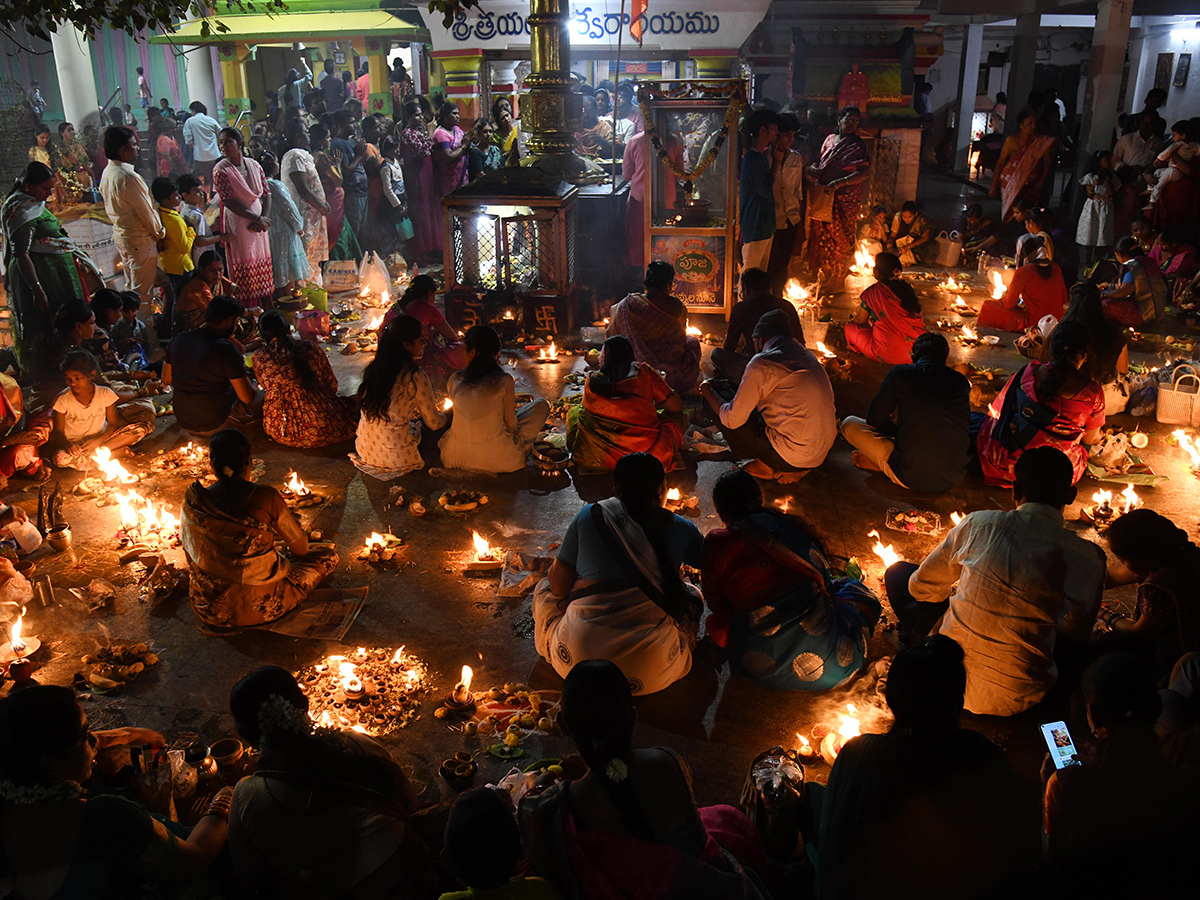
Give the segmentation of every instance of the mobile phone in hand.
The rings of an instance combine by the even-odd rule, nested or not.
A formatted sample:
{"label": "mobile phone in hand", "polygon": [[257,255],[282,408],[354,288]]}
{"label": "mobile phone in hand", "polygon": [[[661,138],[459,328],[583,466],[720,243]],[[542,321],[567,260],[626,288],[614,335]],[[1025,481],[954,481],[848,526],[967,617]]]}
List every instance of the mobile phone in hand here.
{"label": "mobile phone in hand", "polygon": [[1064,721],[1044,723],[1040,727],[1056,769],[1061,769],[1068,766],[1081,764],[1079,760],[1075,758],[1077,751],[1072,738]]}

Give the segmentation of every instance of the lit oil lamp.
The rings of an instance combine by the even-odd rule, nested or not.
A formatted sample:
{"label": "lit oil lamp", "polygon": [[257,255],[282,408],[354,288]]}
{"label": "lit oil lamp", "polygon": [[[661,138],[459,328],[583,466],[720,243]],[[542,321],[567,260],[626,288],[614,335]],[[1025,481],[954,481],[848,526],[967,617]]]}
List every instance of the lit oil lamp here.
{"label": "lit oil lamp", "polygon": [[404,651],[405,647],[402,644],[395,652],[390,661],[390,666],[394,669],[399,669],[403,667],[404,663]]}
{"label": "lit oil lamp", "polygon": [[963,520],[964,516],[962,513],[955,511],[950,513],[950,518],[952,526],[956,526]]}
{"label": "lit oil lamp", "polygon": [[498,550],[490,546],[487,540],[476,531],[472,531],[472,539],[474,550],[474,559],[468,562],[464,571],[468,573],[488,573],[498,571],[503,565],[503,560]]}
{"label": "lit oil lamp", "polygon": [[796,736],[799,742],[796,752],[798,757],[802,760],[807,761],[811,761],[815,755],[815,751],[810,741],[797,731]]}
{"label": "lit oil lamp", "polygon": [[389,533],[385,535],[378,532],[372,532],[365,540],[365,545],[358,555],[358,559],[373,562],[390,562],[394,559],[397,552],[393,545],[399,543],[399,539]]}
{"label": "lit oil lamp", "polygon": [[462,668],[460,680],[444,701],[447,708],[454,712],[465,712],[475,707],[475,699],[470,689],[473,677],[473,669],[465,664]]}
{"label": "lit oil lamp", "polygon": [[826,359],[836,358],[836,353],[828,349],[824,343],[820,341],[816,341],[816,347],[817,355]]}
{"label": "lit oil lamp", "polygon": [[1007,291],[1001,276],[997,271],[991,272],[992,288],[992,299],[1001,299]]}
{"label": "lit oil lamp", "polygon": [[312,496],[312,492],[298,475],[297,471],[293,470],[289,472],[289,478],[284,487],[284,494],[289,494],[294,498],[298,500]]}
{"label": "lit oil lamp", "polygon": [[107,482],[118,481],[123,484],[131,484],[138,481],[139,477],[131,473],[118,461],[112,458],[111,452],[108,447],[102,447],[96,449],[92,458],[102,473],[103,481]]}
{"label": "lit oil lamp", "polygon": [[691,336],[700,337],[702,333],[701,329],[690,324],[690,320],[687,320],[685,330],[686,335]]}
{"label": "lit oil lamp", "polygon": [[1126,488],[1121,494],[1123,505],[1122,514],[1126,514],[1133,509],[1138,508],[1142,506],[1142,500],[1136,492],[1132,484],[1128,484]]}
{"label": "lit oil lamp", "polygon": [[541,364],[558,363],[558,351],[555,342],[552,340],[548,348],[544,347],[539,349],[539,354],[535,361]]}
{"label": "lit oil lamp", "polygon": [[691,495],[684,497],[679,488],[670,488],[666,493],[664,499],[664,506],[673,511],[678,511],[682,509],[694,509],[698,507],[699,500],[697,496]]}
{"label": "lit oil lamp", "polygon": [[967,284],[957,282],[952,276],[948,276],[945,282],[942,283],[938,286],[949,291],[962,291],[967,289]]}
{"label": "lit oil lamp", "polygon": [[872,529],[867,535],[868,538],[875,538],[875,543],[871,549],[874,554],[883,562],[885,570],[900,560],[900,556],[894,549],[894,545],[885,545],[881,542],[879,531]]}
{"label": "lit oil lamp", "polygon": [[447,397],[443,400],[442,411],[448,411],[452,409],[454,404],[451,398]]}
{"label": "lit oil lamp", "polygon": [[960,295],[956,295],[954,307],[955,311],[961,315],[973,315],[974,311],[970,305],[966,303]]}
{"label": "lit oil lamp", "polygon": [[1176,440],[1179,446],[1188,454],[1192,473],[1200,478],[1200,449],[1191,436],[1181,429],[1172,432],[1172,435]]}
{"label": "lit oil lamp", "polygon": [[7,663],[26,658],[34,653],[40,648],[41,642],[37,637],[24,635],[24,617],[27,609],[22,608],[17,618],[9,628],[9,640],[0,647],[0,662]]}
{"label": "lit oil lamp", "polygon": [[163,505],[157,505],[133,492],[114,494],[119,506],[123,533],[121,543],[144,543],[159,547],[174,547],[178,541],[179,519]]}
{"label": "lit oil lamp", "polygon": [[802,303],[810,299],[810,294],[796,278],[790,278],[785,282],[784,297],[790,302],[796,304]]}
{"label": "lit oil lamp", "polygon": [[847,712],[839,714],[842,720],[840,725],[836,731],[829,731],[821,740],[820,752],[826,763],[832,766],[845,744],[851,739],[860,735],[861,731],[856,708],[852,703],[847,705]]}

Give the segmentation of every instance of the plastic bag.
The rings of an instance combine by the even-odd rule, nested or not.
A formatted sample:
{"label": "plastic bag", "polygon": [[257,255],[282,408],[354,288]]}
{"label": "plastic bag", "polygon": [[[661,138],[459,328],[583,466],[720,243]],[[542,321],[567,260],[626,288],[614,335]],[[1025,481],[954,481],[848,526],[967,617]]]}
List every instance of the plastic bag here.
{"label": "plastic bag", "polygon": [[168,752],[174,792],[175,796],[181,799],[189,797],[196,791],[198,783],[198,771],[184,760],[184,752],[180,750],[172,750]]}
{"label": "plastic bag", "polygon": [[380,258],[374,251],[368,251],[363,259],[358,275],[358,286],[367,288],[371,294],[381,295],[390,288],[391,281],[387,270]]}
{"label": "plastic bag", "polygon": [[792,859],[799,839],[805,776],[804,771],[792,753],[776,746],[753,759],[743,790],[740,803],[742,810],[758,828],[768,855],[778,859]]}
{"label": "plastic bag", "polygon": [[7,622],[15,621],[33,597],[32,586],[25,576],[17,572],[0,586],[0,620]]}
{"label": "plastic bag", "polygon": [[354,260],[330,260],[323,263],[322,276],[323,287],[330,293],[357,290],[359,278],[359,269]]}

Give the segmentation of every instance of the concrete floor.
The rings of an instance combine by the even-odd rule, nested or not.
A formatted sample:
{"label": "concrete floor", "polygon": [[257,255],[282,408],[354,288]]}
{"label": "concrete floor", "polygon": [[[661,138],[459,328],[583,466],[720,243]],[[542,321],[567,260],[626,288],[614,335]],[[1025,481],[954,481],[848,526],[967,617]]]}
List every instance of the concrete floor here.
{"label": "concrete floor", "polygon": [[[421,472],[400,479],[407,494],[431,498],[447,488],[471,487],[490,494],[490,506],[462,520],[433,512],[418,520],[402,509],[386,518],[387,486],[358,472],[346,459],[349,444],[315,452],[278,448],[257,431],[252,442],[265,467],[262,483],[280,486],[291,468],[331,500],[326,506],[302,511],[302,520],[337,540],[343,559],[328,583],[336,587],[369,586],[368,602],[346,638],[348,646],[403,646],[429,664],[436,698],[452,688],[464,663],[473,665],[480,688],[518,680],[549,691],[562,683],[533,650],[530,601],[497,599],[495,580],[462,577],[473,527],[500,546],[548,555],[583,502],[608,496],[612,484],[606,477],[542,479],[532,469],[501,477]],[[76,543],[65,553],[36,552],[38,573],[53,576],[58,606],[30,609],[28,631],[48,642],[37,677],[47,683],[70,684],[81,655],[109,642],[148,641],[162,660],[121,694],[86,700],[86,708],[98,728],[132,723],[161,730],[171,741],[201,736],[211,740],[233,732],[227,709],[228,689],[243,672],[266,661],[295,669],[344,647],[253,631],[226,637],[204,636],[183,597],[151,610],[136,601],[135,572],[117,565],[112,538],[118,523],[116,508],[68,499],[66,512]],[[773,745],[795,746],[795,733],[832,719],[851,699],[865,711],[864,729],[885,730],[887,722],[869,677],[833,694],[775,693],[732,677],[711,644],[702,641],[690,676],[660,694],[639,700],[638,744],[674,746],[691,763],[701,803],[736,802],[751,758]],[[984,486],[978,473],[950,494],[930,497],[903,492],[879,475],[854,469],[848,446],[839,439],[824,466],[793,487],[767,486],[768,498],[787,502],[816,525],[831,555],[861,559],[874,587],[883,568],[871,554],[867,531],[878,527],[904,558],[918,562],[939,539],[882,530],[889,507],[933,509],[948,523],[949,512],[1012,506],[1007,492]],[[436,774],[438,762],[456,751],[481,749],[485,740],[460,734],[432,716],[436,703],[427,698],[419,719],[386,740],[398,758],[412,769],[428,801],[453,795]],[[1153,436],[1144,458],[1172,480],[1161,487],[1140,491],[1148,504],[1192,531],[1200,488],[1181,451],[1164,443],[1167,430],[1148,419],[1139,424]],[[1035,718],[1029,714],[1006,720],[966,717],[1008,750],[1014,765],[1033,782],[1043,752]],[[409,566],[384,573],[352,558],[368,533],[389,528],[407,540]],[[732,462],[711,460],[669,477],[670,484],[701,497],[697,524],[703,532],[717,525],[711,503],[711,485]],[[852,383],[834,385],[839,415],[862,414],[886,368],[855,357]],[[539,366],[520,359],[514,371],[520,390],[551,398],[563,393],[563,376],[585,366],[574,356],[558,366]],[[100,575],[120,588],[115,612],[91,617],[67,591]],[[953,342],[953,358],[1013,371],[1021,364],[1007,337],[997,348],[968,350]],[[949,317],[954,296],[918,280],[927,321]],[[187,441],[170,417],[140,450],[142,458]],[[525,742],[531,759],[568,753],[564,737],[535,735]],[[355,389],[364,358],[331,356],[345,392]],[[178,503],[187,482],[159,477],[142,485],[143,491]],[[890,634],[878,632],[871,646],[873,658],[894,653]],[[832,301],[833,319],[844,322],[855,300],[843,294]],[[500,778],[511,764],[485,761],[478,780]],[[6,499],[35,509],[37,492],[21,494],[15,481]],[[1098,485],[1085,478],[1079,494],[1088,499]],[[717,320],[694,322],[707,331],[724,331]],[[944,182],[943,187],[969,196],[973,189]],[[809,776],[823,781],[828,769],[817,764]],[[60,471],[64,489],[76,480],[69,471]],[[437,446],[426,440],[425,460],[432,459]],[[986,401],[1002,382],[984,384]],[[985,294],[963,295],[977,308]],[[1129,603],[1128,588],[1113,599]]]}

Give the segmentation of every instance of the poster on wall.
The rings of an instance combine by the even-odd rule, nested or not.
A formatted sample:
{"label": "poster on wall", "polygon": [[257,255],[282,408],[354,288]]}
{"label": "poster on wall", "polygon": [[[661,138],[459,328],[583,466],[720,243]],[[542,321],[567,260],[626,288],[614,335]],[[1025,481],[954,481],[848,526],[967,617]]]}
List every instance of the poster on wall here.
{"label": "poster on wall", "polygon": [[1187,82],[1190,68],[1191,53],[1181,53],[1173,82],[1174,86],[1181,87],[1185,86]]}
{"label": "poster on wall", "polygon": [[673,292],[688,308],[708,306],[723,308],[725,303],[725,235],[701,235],[671,236],[655,235],[651,242],[651,260],[665,261],[672,264],[677,274]]}
{"label": "poster on wall", "polygon": [[1165,91],[1170,86],[1174,59],[1174,53],[1159,53],[1157,59],[1157,64],[1154,82],[1154,88]]}

